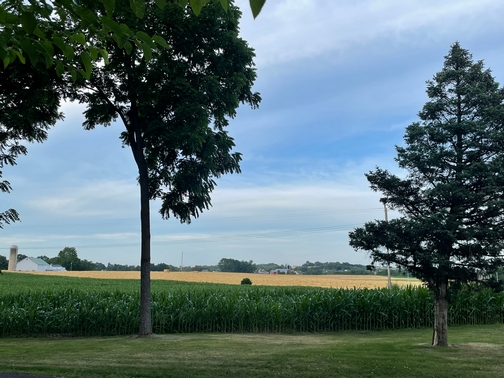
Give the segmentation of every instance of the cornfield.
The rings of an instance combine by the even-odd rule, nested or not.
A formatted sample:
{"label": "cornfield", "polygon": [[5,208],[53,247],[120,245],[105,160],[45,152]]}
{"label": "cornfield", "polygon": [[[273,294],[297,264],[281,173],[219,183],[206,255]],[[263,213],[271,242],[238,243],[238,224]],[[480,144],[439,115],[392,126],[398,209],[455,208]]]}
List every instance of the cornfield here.
{"label": "cornfield", "polygon": [[[319,332],[349,330],[370,330],[426,327],[432,325],[433,303],[430,293],[423,287],[396,287],[392,290],[382,289],[336,289],[301,287],[266,287],[193,284],[172,289],[155,291],[152,296],[153,333],[226,332]],[[137,333],[139,324],[139,294],[133,290],[93,291],[72,288],[68,289],[26,291],[0,295],[0,337],[51,335],[86,336],[126,335]],[[504,322],[504,293],[495,294],[490,290],[462,290],[452,300],[449,318],[451,324],[478,324]]]}

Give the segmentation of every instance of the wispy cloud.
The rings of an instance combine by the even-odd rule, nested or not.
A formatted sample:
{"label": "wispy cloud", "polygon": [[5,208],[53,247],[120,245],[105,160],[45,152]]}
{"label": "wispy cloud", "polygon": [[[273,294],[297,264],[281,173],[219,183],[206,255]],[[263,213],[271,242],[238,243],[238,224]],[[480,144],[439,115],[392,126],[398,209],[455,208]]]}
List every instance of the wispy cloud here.
{"label": "wispy cloud", "polygon": [[[345,60],[350,50],[356,53],[362,52],[362,47],[378,42],[380,45],[407,44],[413,43],[419,45],[431,44],[442,38],[459,38],[463,35],[485,33],[488,27],[487,20],[491,17],[495,22],[504,10],[504,3],[495,0],[465,1],[452,0],[440,2],[435,0],[381,1],[364,0],[351,2],[326,0],[313,1],[307,0],[286,0],[267,3],[261,15],[254,21],[250,17],[246,0],[241,0],[236,3],[244,10],[244,36],[258,52],[258,65],[263,67],[273,64],[286,64],[295,60],[321,55],[340,53],[334,57],[338,60]],[[423,38],[418,38],[417,33],[421,33]]]}

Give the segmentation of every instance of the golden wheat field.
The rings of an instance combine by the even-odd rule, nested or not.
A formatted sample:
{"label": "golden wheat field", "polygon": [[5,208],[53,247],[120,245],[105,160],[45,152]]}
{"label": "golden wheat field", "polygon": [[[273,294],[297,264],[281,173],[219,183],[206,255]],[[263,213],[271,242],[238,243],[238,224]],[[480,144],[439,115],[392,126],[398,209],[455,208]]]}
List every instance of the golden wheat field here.
{"label": "golden wheat field", "polygon": [[[239,284],[243,278],[248,277],[254,285],[279,286],[306,286],[332,288],[381,288],[387,286],[387,278],[382,276],[342,275],[285,275],[238,273],[201,272],[151,272],[151,280],[171,280],[191,282],[235,284]],[[140,279],[140,272],[136,271],[119,272],[101,271],[74,271],[72,272],[28,272],[32,274],[59,275],[73,277],[83,277],[107,279]],[[393,285],[403,286],[408,285],[417,285],[421,283],[416,279],[398,278],[392,278]]]}

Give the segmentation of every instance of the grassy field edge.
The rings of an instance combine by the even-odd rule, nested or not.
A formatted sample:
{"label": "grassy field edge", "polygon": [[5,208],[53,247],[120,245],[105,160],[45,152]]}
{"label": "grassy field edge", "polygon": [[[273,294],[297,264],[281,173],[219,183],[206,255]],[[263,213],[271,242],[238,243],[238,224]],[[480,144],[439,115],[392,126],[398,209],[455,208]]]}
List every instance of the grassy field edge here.
{"label": "grassy field edge", "polygon": [[449,335],[450,348],[433,348],[429,346],[431,330],[426,328],[389,331],[321,333],[317,334],[193,334],[158,335],[151,338],[121,337],[72,338],[28,338],[0,339],[0,372],[19,372],[70,377],[219,377],[227,376],[240,377],[325,377],[330,376],[361,377],[496,377],[504,371],[504,324],[479,326],[460,326],[450,328]]}

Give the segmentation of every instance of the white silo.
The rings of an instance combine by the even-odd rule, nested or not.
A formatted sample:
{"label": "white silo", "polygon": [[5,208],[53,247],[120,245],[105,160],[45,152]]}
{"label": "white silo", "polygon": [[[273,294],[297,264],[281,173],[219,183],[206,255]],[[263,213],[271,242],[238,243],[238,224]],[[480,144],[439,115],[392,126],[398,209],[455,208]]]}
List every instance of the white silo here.
{"label": "white silo", "polygon": [[17,265],[18,248],[16,245],[12,245],[10,248],[10,254],[8,266],[8,271],[16,271]]}

